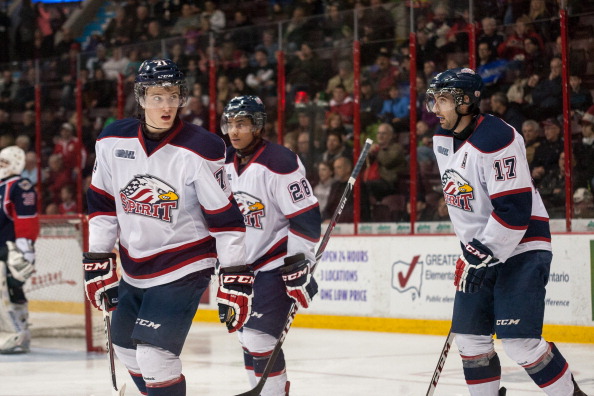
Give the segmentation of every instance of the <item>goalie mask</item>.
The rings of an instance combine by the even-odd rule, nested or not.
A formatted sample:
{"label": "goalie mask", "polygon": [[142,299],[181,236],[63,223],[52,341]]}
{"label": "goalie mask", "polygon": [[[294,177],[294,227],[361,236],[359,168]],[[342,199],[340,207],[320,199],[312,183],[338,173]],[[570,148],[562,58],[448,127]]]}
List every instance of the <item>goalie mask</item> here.
{"label": "goalie mask", "polygon": [[14,175],[20,175],[24,169],[25,165],[25,153],[20,147],[16,146],[10,146],[5,148],[0,151],[0,180]]}
{"label": "goalie mask", "polygon": [[[183,73],[181,72],[176,63],[168,59],[145,60],[139,68],[138,73],[135,79],[134,88],[135,98],[138,104],[143,108],[151,108],[164,106],[166,101],[168,107],[183,107],[187,104],[189,95],[186,81]],[[154,102],[147,101],[146,92],[148,87],[153,87],[158,86],[166,88],[179,86],[179,94],[173,94],[167,98],[159,97],[159,102]]]}

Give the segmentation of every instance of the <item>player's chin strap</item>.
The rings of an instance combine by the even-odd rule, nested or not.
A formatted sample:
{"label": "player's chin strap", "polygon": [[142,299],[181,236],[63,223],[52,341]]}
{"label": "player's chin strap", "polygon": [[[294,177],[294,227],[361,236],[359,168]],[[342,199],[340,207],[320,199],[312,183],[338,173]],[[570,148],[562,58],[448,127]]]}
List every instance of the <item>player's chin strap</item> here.
{"label": "player's chin strap", "polygon": [[[456,113],[458,114],[458,118],[453,128],[451,129],[454,136],[458,139],[463,140],[467,139],[474,130],[476,126],[478,115],[473,113],[463,114],[459,113],[456,108]],[[463,130],[459,132],[455,132],[455,130],[459,124],[462,118],[462,117],[469,115],[473,115],[472,119],[468,126],[466,126]]]}
{"label": "player's chin strap", "polygon": [[254,138],[250,144],[249,145],[242,149],[237,149],[236,152],[237,156],[241,159],[248,157],[255,153],[262,143],[263,141],[261,134],[261,130],[260,132],[253,132],[253,134]]}

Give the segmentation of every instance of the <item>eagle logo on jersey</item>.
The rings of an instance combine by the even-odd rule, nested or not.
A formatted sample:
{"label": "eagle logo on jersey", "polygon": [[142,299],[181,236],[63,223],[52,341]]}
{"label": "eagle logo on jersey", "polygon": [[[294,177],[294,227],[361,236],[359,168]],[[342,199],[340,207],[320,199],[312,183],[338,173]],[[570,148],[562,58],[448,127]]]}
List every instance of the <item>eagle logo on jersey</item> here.
{"label": "eagle logo on jersey", "polygon": [[171,222],[172,214],[172,210],[178,207],[179,197],[174,188],[156,177],[149,175],[136,175],[120,192],[120,197],[125,212],[156,218],[167,222]]}
{"label": "eagle logo on jersey", "polygon": [[472,207],[470,206],[470,202],[474,197],[473,188],[459,173],[452,169],[447,169],[442,176],[442,183],[445,201],[447,205],[459,208],[466,211],[472,211]]}
{"label": "eagle logo on jersey", "polygon": [[240,210],[244,217],[244,222],[246,226],[252,227],[258,229],[262,229],[262,224],[261,220],[265,215],[265,207],[260,198],[258,198],[245,192],[238,191],[233,194]]}

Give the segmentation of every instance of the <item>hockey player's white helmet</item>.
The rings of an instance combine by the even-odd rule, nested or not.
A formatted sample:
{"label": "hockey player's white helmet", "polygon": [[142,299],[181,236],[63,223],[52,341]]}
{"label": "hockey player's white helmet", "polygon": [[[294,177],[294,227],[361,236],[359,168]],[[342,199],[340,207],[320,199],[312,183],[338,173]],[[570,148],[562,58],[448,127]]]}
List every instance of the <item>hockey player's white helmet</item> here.
{"label": "hockey player's white helmet", "polygon": [[20,175],[24,169],[25,165],[25,153],[20,147],[16,146],[10,146],[5,148],[0,151],[0,179],[15,175]]}

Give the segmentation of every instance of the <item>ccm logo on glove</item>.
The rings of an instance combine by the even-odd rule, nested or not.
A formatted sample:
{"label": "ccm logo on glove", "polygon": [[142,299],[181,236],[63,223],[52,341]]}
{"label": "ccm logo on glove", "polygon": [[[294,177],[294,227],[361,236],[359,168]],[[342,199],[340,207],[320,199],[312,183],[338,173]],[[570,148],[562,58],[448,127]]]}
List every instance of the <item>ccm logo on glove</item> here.
{"label": "ccm logo on glove", "polygon": [[108,270],[111,263],[107,262],[95,262],[93,263],[84,263],[84,270],[87,271]]}
{"label": "ccm logo on glove", "polygon": [[237,283],[241,284],[252,285],[254,282],[254,276],[252,275],[223,275],[222,280],[223,278],[223,283]]}

